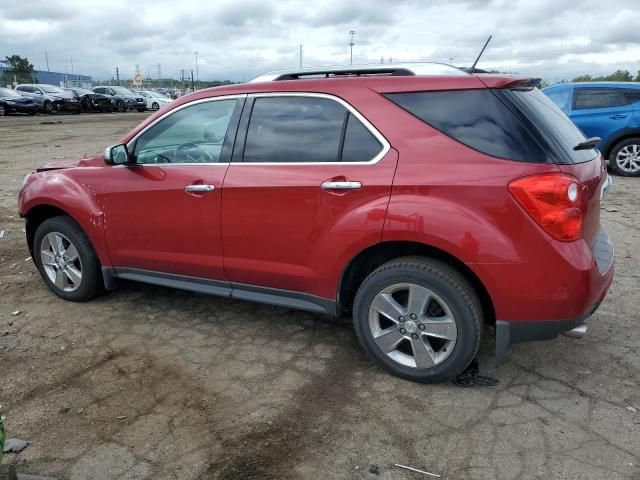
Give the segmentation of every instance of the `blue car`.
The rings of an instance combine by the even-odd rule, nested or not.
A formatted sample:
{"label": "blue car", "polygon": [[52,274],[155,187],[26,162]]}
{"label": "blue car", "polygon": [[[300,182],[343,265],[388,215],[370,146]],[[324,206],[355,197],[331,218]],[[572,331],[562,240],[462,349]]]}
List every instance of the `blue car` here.
{"label": "blue car", "polygon": [[580,83],[561,83],[543,89],[544,93],[580,128],[587,137],[599,137],[603,140],[596,146],[609,161],[609,166],[614,172],[624,176],[640,176],[640,82],[582,82]]}

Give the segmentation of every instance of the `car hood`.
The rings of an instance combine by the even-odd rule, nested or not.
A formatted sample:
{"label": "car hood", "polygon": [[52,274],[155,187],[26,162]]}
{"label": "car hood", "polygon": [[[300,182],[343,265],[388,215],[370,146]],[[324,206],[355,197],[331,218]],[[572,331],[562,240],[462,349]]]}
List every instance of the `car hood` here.
{"label": "car hood", "polygon": [[17,103],[32,103],[32,100],[28,98],[24,97],[1,97],[0,95],[0,100],[12,102]]}
{"label": "car hood", "polygon": [[43,165],[37,168],[37,172],[66,169],[79,167],[94,166],[100,165],[104,163],[101,156],[91,158],[85,158],[78,160],[66,160],[50,162]]}

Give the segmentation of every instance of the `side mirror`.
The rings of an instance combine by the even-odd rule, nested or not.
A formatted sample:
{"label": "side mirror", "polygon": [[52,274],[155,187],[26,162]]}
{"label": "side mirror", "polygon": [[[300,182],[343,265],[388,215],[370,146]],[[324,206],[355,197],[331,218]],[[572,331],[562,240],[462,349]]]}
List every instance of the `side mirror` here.
{"label": "side mirror", "polygon": [[34,94],[38,95],[42,95],[42,92],[39,90],[34,90]]}
{"label": "side mirror", "polygon": [[129,153],[125,144],[114,145],[105,149],[104,155],[104,159],[105,163],[112,165],[125,165],[131,163],[131,159]]}

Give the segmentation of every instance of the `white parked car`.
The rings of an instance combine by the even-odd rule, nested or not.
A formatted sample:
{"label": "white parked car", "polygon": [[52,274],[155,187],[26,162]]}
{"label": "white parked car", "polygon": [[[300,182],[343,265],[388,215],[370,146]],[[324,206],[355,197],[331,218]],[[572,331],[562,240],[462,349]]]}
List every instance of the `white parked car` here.
{"label": "white parked car", "polygon": [[173,100],[165,96],[158,92],[152,91],[138,91],[136,93],[144,97],[147,104],[147,109],[156,111],[171,103]]}

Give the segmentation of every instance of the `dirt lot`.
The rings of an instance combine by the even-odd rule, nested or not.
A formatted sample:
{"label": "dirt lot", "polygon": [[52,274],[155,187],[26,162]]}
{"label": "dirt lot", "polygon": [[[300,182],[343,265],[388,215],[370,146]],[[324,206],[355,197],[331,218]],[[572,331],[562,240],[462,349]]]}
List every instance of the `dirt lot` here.
{"label": "dirt lot", "polygon": [[486,335],[480,359],[482,373],[499,377],[500,386],[462,389],[451,385],[422,386],[391,377],[366,358],[358,346],[348,319],[337,321],[307,313],[129,283],[117,291],[86,304],[64,303],[46,289],[29,257],[17,211],[17,195],[23,176],[37,165],[58,158],[72,159],[97,152],[115,141],[145,116],[140,114],[0,118],[0,229],[7,230],[0,243],[0,410],[7,418],[9,434],[33,442],[21,454],[9,454],[4,461],[16,463],[20,472],[53,476],[62,479],[178,479],[307,478],[417,479],[430,477],[397,469],[393,463],[408,465],[454,479],[640,479],[640,332],[638,328],[640,260],[640,179],[617,178],[601,215],[617,249],[616,276],[610,295],[590,322],[590,333],[582,340],[567,339],[514,346],[505,364],[496,370],[490,356],[494,341]]}

